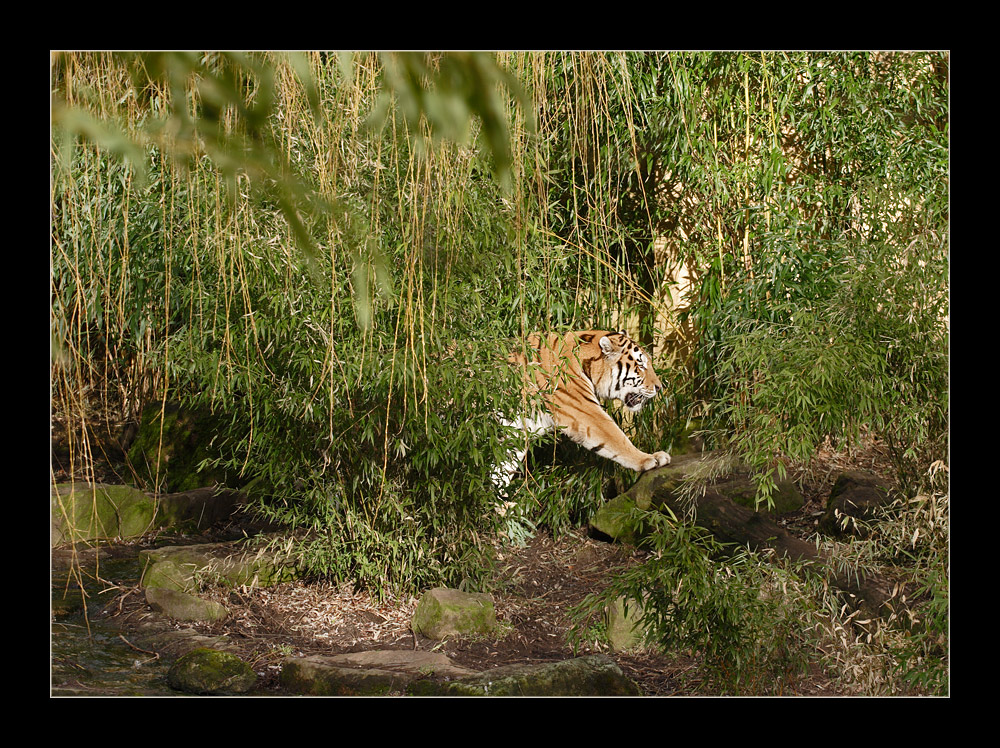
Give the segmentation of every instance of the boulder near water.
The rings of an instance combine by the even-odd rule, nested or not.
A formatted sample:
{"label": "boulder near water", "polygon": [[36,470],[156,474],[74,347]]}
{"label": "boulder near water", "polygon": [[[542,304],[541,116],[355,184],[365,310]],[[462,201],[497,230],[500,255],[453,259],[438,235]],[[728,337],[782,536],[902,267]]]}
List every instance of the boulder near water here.
{"label": "boulder near water", "polygon": [[191,651],[177,659],[169,671],[167,677],[167,681],[171,688],[184,692],[203,695],[230,694],[240,694],[248,691],[256,684],[257,677],[252,668],[236,655],[228,652],[203,647]]}

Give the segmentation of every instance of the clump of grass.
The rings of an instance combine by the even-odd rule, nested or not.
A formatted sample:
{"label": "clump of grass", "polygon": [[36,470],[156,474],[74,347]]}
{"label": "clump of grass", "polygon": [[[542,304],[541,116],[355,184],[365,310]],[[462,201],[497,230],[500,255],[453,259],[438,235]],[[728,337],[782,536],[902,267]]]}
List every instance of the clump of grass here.
{"label": "clump of grass", "polygon": [[574,626],[569,639],[579,642],[592,631],[592,622],[619,599],[639,606],[640,614],[636,620],[644,645],[664,653],[689,653],[699,658],[700,688],[709,693],[759,695],[784,693],[810,662],[808,612],[813,606],[801,591],[803,585],[792,569],[771,563],[744,549],[724,549],[707,531],[659,512],[634,510],[634,519],[644,530],[646,560],[621,573],[603,590],[587,597],[573,612]]}

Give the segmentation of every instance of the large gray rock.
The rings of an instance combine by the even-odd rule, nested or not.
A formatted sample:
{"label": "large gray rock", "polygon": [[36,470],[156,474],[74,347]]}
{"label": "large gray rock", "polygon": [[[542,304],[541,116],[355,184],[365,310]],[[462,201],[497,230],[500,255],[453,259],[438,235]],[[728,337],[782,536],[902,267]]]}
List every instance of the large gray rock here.
{"label": "large gray rock", "polygon": [[680,503],[686,481],[697,478],[719,495],[737,505],[768,515],[779,514],[796,510],[803,506],[804,498],[792,480],[780,481],[771,497],[774,507],[756,506],[756,485],[748,476],[745,469],[728,457],[714,453],[693,453],[675,457],[670,464],[645,474],[626,492],[609,500],[595,513],[590,522],[591,529],[599,534],[624,543],[636,543],[638,539],[634,525],[635,510],[661,509],[665,504]]}
{"label": "large gray rock", "polygon": [[156,506],[153,499],[137,489],[131,487],[100,484],[72,483],[56,485],[50,492],[50,538],[52,547],[69,543],[102,539],[126,539],[140,536],[153,528]]}
{"label": "large gray rock", "polygon": [[184,527],[194,530],[202,529],[227,518],[247,499],[239,492],[217,488],[205,488],[153,497],[131,486],[81,483],[57,484],[50,492],[51,546],[102,539],[133,539],[155,529]]}

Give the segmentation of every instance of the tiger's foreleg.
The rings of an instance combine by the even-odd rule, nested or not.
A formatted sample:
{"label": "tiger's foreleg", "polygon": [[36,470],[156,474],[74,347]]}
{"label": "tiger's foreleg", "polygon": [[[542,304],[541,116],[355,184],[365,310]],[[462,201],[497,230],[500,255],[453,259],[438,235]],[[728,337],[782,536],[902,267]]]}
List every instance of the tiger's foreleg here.
{"label": "tiger's foreleg", "polygon": [[627,436],[610,416],[602,411],[600,416],[586,424],[571,419],[561,425],[563,433],[577,443],[603,457],[612,460],[626,468],[640,473],[669,464],[672,458],[666,451],[646,453],[634,446]]}

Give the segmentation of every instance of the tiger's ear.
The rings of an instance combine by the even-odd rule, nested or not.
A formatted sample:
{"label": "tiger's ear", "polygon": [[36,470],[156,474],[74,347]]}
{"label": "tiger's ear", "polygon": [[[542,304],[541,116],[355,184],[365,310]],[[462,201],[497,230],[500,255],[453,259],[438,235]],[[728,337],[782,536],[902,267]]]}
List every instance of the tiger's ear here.
{"label": "tiger's ear", "polygon": [[608,336],[602,336],[598,342],[605,359],[613,361],[620,357],[623,347],[615,344]]}

